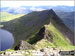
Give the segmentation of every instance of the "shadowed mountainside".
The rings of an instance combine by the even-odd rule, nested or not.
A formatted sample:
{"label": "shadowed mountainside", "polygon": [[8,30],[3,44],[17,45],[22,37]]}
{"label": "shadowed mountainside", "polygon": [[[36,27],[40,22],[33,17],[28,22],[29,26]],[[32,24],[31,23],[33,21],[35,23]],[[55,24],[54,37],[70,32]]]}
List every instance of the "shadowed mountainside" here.
{"label": "shadowed mountainside", "polygon": [[47,11],[44,11],[40,12],[42,11],[38,12],[33,12],[21,17],[18,19],[13,20],[6,22],[0,23],[5,26],[1,29],[5,29],[12,33],[14,35],[15,43],[19,42],[17,41],[20,40],[25,40],[29,38],[33,35],[37,33],[38,31],[38,29],[39,31],[42,26],[43,28],[43,25],[48,24],[50,21],[49,17],[50,18],[49,14],[50,16],[49,12],[50,14],[50,10],[45,10]]}
{"label": "shadowed mountainside", "polygon": [[69,29],[70,28],[74,33],[74,12],[75,14],[74,10],[73,12],[69,12],[59,11],[55,11],[58,16],[59,16],[62,21],[63,19],[63,21],[66,25],[66,27],[67,25]]}
{"label": "shadowed mountainside", "polygon": [[71,42],[75,45],[74,40],[74,34],[63,22],[56,14],[52,9],[51,14],[52,14],[51,18],[53,19],[50,20],[55,27],[61,31],[63,35],[68,37]]}
{"label": "shadowed mountainside", "polygon": [[[14,46],[16,46],[19,40],[24,40],[28,41],[32,39],[29,38],[33,38],[35,34],[36,35],[44,25],[49,25],[50,23],[54,25],[53,26],[57,27],[55,28],[57,29],[65,36],[65,40],[67,38],[72,42],[70,43],[75,44],[74,41],[74,36],[73,32],[70,31],[70,30],[63,22],[55,13],[52,9],[51,10],[47,10],[36,12],[38,11],[35,11],[24,16],[20,17],[17,19],[12,20],[7,22],[2,22],[1,24],[5,26],[1,28],[4,29],[5,29],[12,33],[14,36],[15,41]],[[39,37],[40,36],[36,37],[39,38]]]}

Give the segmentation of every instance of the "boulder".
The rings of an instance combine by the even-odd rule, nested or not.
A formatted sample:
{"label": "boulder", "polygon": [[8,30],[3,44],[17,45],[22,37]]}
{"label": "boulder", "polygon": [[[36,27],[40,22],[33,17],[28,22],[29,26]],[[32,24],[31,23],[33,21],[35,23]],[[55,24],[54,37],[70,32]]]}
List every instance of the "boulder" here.
{"label": "boulder", "polygon": [[25,41],[21,40],[18,45],[13,49],[18,50],[24,50],[31,49],[35,49],[32,45]]}

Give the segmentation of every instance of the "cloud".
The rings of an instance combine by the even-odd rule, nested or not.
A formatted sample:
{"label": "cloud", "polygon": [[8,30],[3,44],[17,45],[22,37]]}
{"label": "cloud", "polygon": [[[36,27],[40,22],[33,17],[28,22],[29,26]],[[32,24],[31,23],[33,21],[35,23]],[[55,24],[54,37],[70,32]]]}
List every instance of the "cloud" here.
{"label": "cloud", "polygon": [[47,9],[39,8],[31,7],[30,10],[35,11],[42,11]]}

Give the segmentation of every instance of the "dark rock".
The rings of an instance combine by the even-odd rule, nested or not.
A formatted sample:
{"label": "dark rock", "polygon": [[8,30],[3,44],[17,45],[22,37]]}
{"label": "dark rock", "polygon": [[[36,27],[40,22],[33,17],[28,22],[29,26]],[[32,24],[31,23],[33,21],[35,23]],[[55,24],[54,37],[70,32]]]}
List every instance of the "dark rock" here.
{"label": "dark rock", "polygon": [[52,35],[50,30],[49,32],[48,25],[43,26],[45,27],[44,36],[44,38],[51,42],[53,42],[53,36]]}
{"label": "dark rock", "polygon": [[44,49],[39,50],[42,52],[44,52]]}
{"label": "dark rock", "polygon": [[51,42],[53,42],[53,37],[54,36],[50,35],[54,33],[50,33],[49,29],[47,28],[49,27],[45,27],[49,25],[44,25],[35,36],[29,39],[30,41],[29,42],[30,44],[34,44],[38,42],[38,41],[42,39],[46,39]]}

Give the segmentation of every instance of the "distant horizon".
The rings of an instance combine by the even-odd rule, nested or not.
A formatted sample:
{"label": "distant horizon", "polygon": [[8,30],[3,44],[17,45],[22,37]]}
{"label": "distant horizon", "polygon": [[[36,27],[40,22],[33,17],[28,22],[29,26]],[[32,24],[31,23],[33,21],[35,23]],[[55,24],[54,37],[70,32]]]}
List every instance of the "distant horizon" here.
{"label": "distant horizon", "polygon": [[32,7],[39,6],[74,6],[74,1],[1,1],[1,7],[13,7],[11,8],[15,7],[13,8],[24,6],[34,6]]}
{"label": "distant horizon", "polygon": [[62,10],[66,10],[67,8],[67,11],[71,11],[69,10],[74,11],[74,6],[65,6],[59,5],[57,6],[26,6],[14,7],[1,7],[1,11],[15,11],[13,10],[18,11],[19,9],[20,12],[23,11],[27,10],[26,11],[28,10],[35,11],[39,11],[52,9],[59,10],[59,8],[62,12]]}

